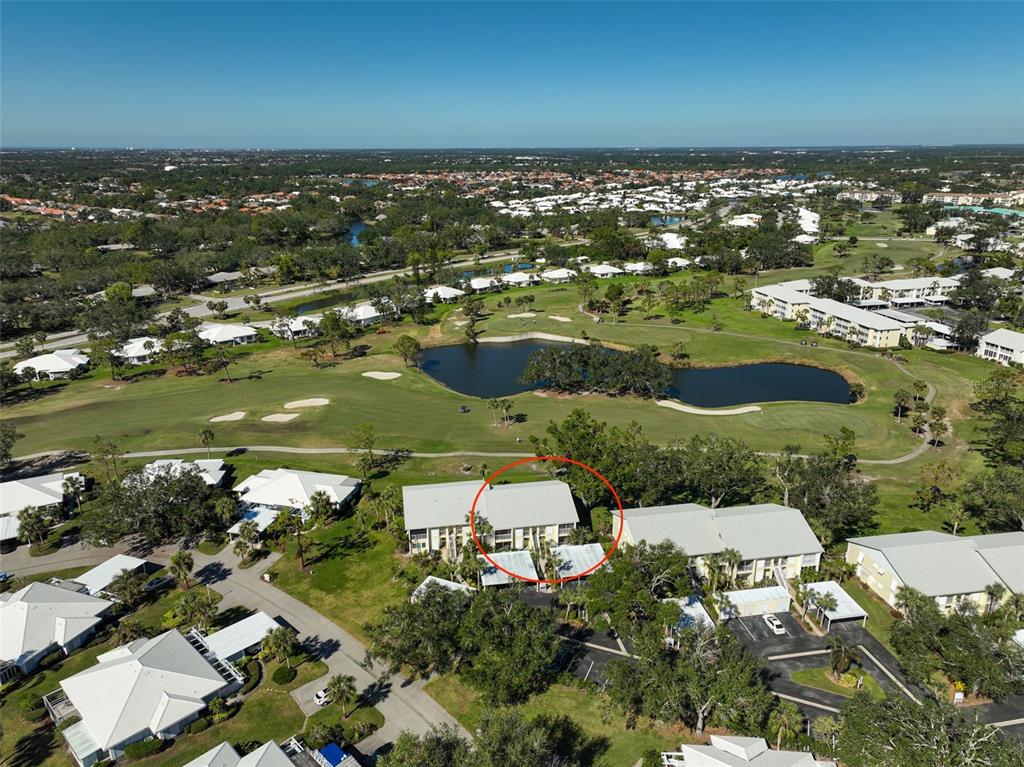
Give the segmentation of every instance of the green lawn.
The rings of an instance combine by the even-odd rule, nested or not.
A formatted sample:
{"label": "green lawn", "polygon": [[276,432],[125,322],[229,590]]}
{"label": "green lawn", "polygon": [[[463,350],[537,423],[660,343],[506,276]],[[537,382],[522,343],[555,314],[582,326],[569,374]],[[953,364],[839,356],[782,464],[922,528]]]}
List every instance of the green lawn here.
{"label": "green lawn", "polygon": [[868,615],[866,626],[867,630],[889,650],[895,652],[891,642],[890,633],[894,620],[891,614],[891,608],[856,579],[850,579],[844,582],[843,587],[858,604]]}
{"label": "green lawn", "polygon": [[[854,688],[846,687],[835,682],[831,677],[831,673],[827,667],[804,669],[791,672],[790,676],[795,683],[852,698],[856,691]],[[863,689],[875,698],[885,697],[885,692],[876,680],[869,674],[860,669],[856,669],[851,672],[863,680]]]}
{"label": "green lawn", "polygon": [[[534,697],[518,708],[524,714],[530,716],[541,714],[569,717],[598,744],[596,757],[592,763],[596,767],[633,767],[646,750],[664,751],[677,749],[682,742],[693,742],[688,732],[678,727],[669,727],[647,723],[632,729],[627,728],[624,718],[616,712],[609,713],[603,695],[563,685],[554,685],[545,692]],[[471,732],[478,726],[486,708],[474,691],[462,684],[455,675],[446,675],[430,680],[424,689],[451,713]]]}

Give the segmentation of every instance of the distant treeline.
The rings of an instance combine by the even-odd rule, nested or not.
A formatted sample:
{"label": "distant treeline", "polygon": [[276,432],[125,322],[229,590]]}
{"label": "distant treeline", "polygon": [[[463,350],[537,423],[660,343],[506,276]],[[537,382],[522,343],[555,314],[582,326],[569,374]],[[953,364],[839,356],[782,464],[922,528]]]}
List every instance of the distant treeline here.
{"label": "distant treeline", "polygon": [[549,347],[536,351],[529,359],[520,379],[521,383],[572,393],[597,392],[618,395],[631,394],[642,397],[654,397],[663,395],[671,383],[671,371],[658,361],[658,351],[654,346],[644,345],[634,350],[622,352],[607,349],[593,340],[589,345],[574,345],[567,348]]}

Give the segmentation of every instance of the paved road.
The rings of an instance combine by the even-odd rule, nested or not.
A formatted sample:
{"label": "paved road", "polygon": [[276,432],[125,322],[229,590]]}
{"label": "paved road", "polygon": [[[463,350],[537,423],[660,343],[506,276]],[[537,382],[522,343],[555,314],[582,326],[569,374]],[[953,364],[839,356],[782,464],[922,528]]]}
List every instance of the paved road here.
{"label": "paved road", "polygon": [[[357,639],[307,605],[262,580],[260,576],[276,559],[275,554],[255,568],[239,569],[237,558],[226,549],[216,556],[209,556],[193,550],[196,579],[222,594],[221,610],[237,606],[263,611],[295,628],[303,640],[313,644],[328,667],[328,674],[292,692],[292,697],[307,716],[318,710],[312,700],[314,692],[324,687],[329,676],[343,674],[354,676],[358,689],[368,692],[374,704],[386,718],[384,726],[358,746],[366,755],[391,742],[404,730],[423,733],[435,724],[449,724],[463,731],[459,723],[424,691],[422,681],[408,683],[399,675],[383,679],[362,667],[366,649]],[[123,544],[109,548],[71,546],[45,557],[30,557],[27,545],[2,556],[2,567],[19,575],[29,575],[72,567],[93,565],[106,560],[113,554],[129,551]],[[145,554],[147,560],[167,564],[177,546],[167,546]]]}

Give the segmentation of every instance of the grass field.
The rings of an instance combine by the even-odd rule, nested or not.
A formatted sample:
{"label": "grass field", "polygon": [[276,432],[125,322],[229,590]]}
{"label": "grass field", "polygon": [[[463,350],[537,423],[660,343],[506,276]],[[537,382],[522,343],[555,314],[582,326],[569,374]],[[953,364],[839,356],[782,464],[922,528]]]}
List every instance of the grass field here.
{"label": "grass field", "polygon": [[[632,767],[647,750],[665,751],[678,749],[681,742],[693,742],[688,732],[679,727],[667,727],[647,722],[633,729],[627,728],[624,718],[616,712],[609,710],[603,695],[563,685],[554,685],[545,692],[536,696],[518,708],[524,715],[533,716],[543,713],[554,716],[565,716],[573,720],[593,742],[593,760],[587,763],[602,767]],[[445,675],[432,680],[424,687],[430,695],[449,711],[471,732],[478,726],[486,709],[474,691],[462,684],[455,675]]]}
{"label": "grass field", "polygon": [[[825,667],[820,668],[804,669],[791,672],[790,676],[795,683],[852,698],[856,691],[854,688],[846,687],[835,682],[832,678],[829,669]],[[874,697],[881,698],[885,696],[884,690],[872,676],[861,670],[857,669],[851,672],[863,680],[863,690]]]}
{"label": "grass field", "polygon": [[891,630],[894,620],[891,613],[891,608],[856,579],[848,579],[844,584],[844,588],[849,594],[868,615],[866,627],[869,632],[891,652],[895,652],[891,642]]}

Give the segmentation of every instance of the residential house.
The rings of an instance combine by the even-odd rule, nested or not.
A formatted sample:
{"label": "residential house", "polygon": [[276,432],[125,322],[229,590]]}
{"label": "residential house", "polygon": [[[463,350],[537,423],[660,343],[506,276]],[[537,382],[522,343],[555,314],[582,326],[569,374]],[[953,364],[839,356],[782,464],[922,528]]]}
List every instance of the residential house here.
{"label": "residential house", "polygon": [[96,665],[61,681],[60,690],[43,697],[50,715],[58,725],[77,716],[79,720],[60,730],[73,758],[80,767],[87,767],[102,759],[115,759],[123,754],[127,745],[151,737],[166,739],[181,734],[191,721],[195,720],[213,699],[231,694],[242,685],[242,677],[235,668],[198,649],[176,629],[151,638],[143,638],[98,656]]}
{"label": "residential house", "polygon": [[441,303],[451,303],[458,300],[465,295],[465,291],[452,287],[444,285],[438,285],[424,289],[423,294],[424,298],[427,302],[432,304]]}
{"label": "residential house", "polygon": [[366,326],[378,323],[382,321],[385,316],[372,304],[367,302],[348,307],[344,307],[336,310],[339,315],[344,319],[361,326]]}
{"label": "residential house", "polygon": [[942,531],[923,531],[853,538],[848,540],[846,561],[854,565],[857,577],[891,607],[897,607],[900,589],[908,587],[934,599],[942,611],[949,612],[958,604],[968,602],[983,612],[993,606],[993,596],[987,589],[995,584],[1003,589],[997,601],[1001,602],[1013,594],[1024,594],[1024,531],[973,536],[955,536]]}
{"label": "residential house", "polygon": [[626,510],[621,523],[618,515],[613,515],[613,533],[617,535],[621,524],[623,544],[634,544],[644,541],[652,545],[669,540],[688,555],[695,570],[705,578],[709,573],[708,558],[732,549],[739,553],[740,561],[731,575],[733,579],[753,585],[778,574],[785,578],[795,577],[808,568],[817,570],[823,550],[821,545],[799,510],[772,503],[720,508],[708,508],[698,504],[688,503]]}
{"label": "residential house", "polygon": [[199,336],[205,341],[213,345],[239,345],[258,342],[258,333],[256,329],[248,325],[232,324],[203,323],[197,330]]}
{"label": "residential house", "polygon": [[165,346],[160,339],[149,336],[130,338],[119,347],[117,355],[130,365],[143,365],[153,363]]}
{"label": "residential house", "polygon": [[193,461],[185,461],[181,459],[159,459],[146,465],[143,469],[143,475],[150,480],[161,473],[167,473],[178,476],[187,471],[196,471],[202,480],[211,487],[219,487],[228,472],[223,459],[201,459]]}
{"label": "residential house", "polygon": [[22,376],[26,370],[31,369],[34,380],[38,381],[44,378],[50,380],[67,379],[77,372],[88,367],[89,363],[89,356],[77,349],[64,349],[42,354],[19,362],[14,365],[14,372]]}
{"label": "residential house", "polygon": [[468,287],[474,292],[491,292],[501,289],[502,283],[498,280],[491,277],[473,277],[468,280]]}
{"label": "residential house", "polygon": [[654,266],[647,262],[625,262],[623,268],[627,274],[646,274],[654,271]]}
{"label": "residential house", "polygon": [[566,268],[557,268],[541,273],[540,277],[543,281],[551,283],[567,283],[571,281],[577,276],[577,272]]}
{"label": "residential house", "polygon": [[274,320],[271,325],[271,332],[278,337],[291,340],[316,336],[320,334],[319,325],[322,315],[317,314],[294,317],[280,317]]}
{"label": "residential house", "polygon": [[771,750],[765,738],[715,735],[711,735],[709,745],[691,744],[681,744],[679,752],[662,752],[662,767],[741,767],[748,764],[754,767],[835,767],[836,762],[817,760],[810,752]]}
{"label": "residential house", "polygon": [[0,685],[20,674],[29,674],[46,655],[57,648],[67,654],[83,645],[95,631],[112,605],[109,601],[46,582],[34,582],[14,592],[0,593]]}
{"label": "residential house", "polygon": [[108,587],[118,575],[126,571],[133,573],[144,571],[148,563],[143,559],[124,554],[117,554],[68,581],[64,584],[70,584],[79,591],[94,596],[105,595]]}
{"label": "residential house", "polygon": [[[552,480],[487,486],[480,494],[476,509],[478,516],[487,520],[494,532],[486,537],[486,544],[496,550],[538,548],[543,540],[556,547],[565,540],[578,523],[578,515],[568,484]],[[456,482],[405,486],[403,490],[404,517],[410,552],[440,551],[454,557],[464,545],[473,545],[468,518],[475,497],[481,486],[479,481]]]}
{"label": "residential house", "polygon": [[539,275],[520,271],[507,274],[500,276],[501,281],[507,285],[514,287],[520,287],[539,284],[540,280]]}
{"label": "residential house", "polygon": [[1006,328],[999,328],[980,337],[976,356],[994,361],[1004,366],[1012,364],[1019,364],[1024,365],[1024,333]]}
{"label": "residential house", "polygon": [[241,757],[233,746],[225,741],[188,763],[183,767],[359,767],[359,763],[354,756],[345,752],[334,742],[317,749],[313,749],[301,743],[298,738],[294,737],[280,746],[272,740]]}
{"label": "residential house", "polygon": [[319,492],[325,495],[333,506],[340,508],[358,498],[360,480],[343,475],[278,468],[264,470],[245,479],[233,488],[243,506],[240,520],[227,531],[231,535],[237,535],[243,522],[253,520],[262,533],[283,510],[301,510],[308,506],[313,495]]}
{"label": "residential house", "polygon": [[69,479],[81,480],[81,475],[76,472],[65,473],[58,472],[49,474],[8,481],[0,483],[0,542],[17,540],[20,529],[19,516],[25,509],[36,508],[51,512],[58,511],[68,500],[65,495],[65,482]]}
{"label": "residential house", "polygon": [[582,268],[595,276],[595,277],[605,279],[620,275],[624,273],[622,269],[606,263],[582,266]]}

